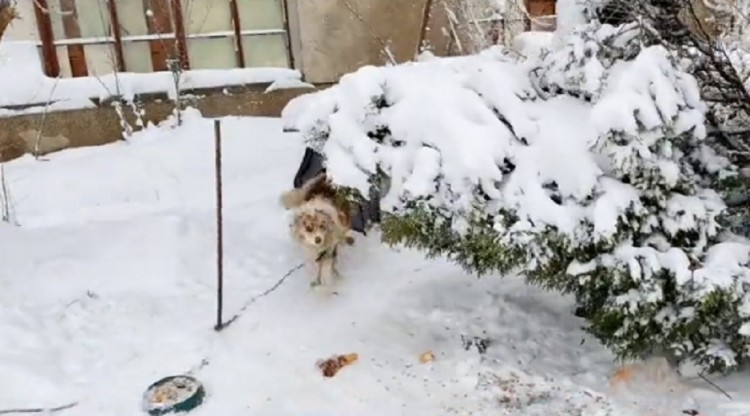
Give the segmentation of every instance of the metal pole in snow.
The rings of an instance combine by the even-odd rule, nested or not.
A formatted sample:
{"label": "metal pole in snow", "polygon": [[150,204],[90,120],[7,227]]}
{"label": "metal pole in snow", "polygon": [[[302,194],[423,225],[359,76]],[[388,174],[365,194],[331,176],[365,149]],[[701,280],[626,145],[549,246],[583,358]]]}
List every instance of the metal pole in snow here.
{"label": "metal pole in snow", "polygon": [[223,327],[222,311],[223,307],[223,224],[222,211],[223,207],[222,194],[222,168],[221,145],[221,127],[220,120],[214,120],[215,146],[215,166],[216,188],[217,249],[217,321],[214,329],[219,332]]}

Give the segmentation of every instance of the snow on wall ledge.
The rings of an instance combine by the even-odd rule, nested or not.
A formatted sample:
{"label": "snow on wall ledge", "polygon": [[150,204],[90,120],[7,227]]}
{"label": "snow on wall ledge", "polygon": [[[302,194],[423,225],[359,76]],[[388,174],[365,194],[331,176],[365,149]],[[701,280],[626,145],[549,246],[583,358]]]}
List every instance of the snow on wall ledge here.
{"label": "snow on wall ledge", "polygon": [[[49,102],[56,102],[56,108],[84,108],[92,106],[91,99],[104,100],[120,94],[127,101],[140,94],[157,93],[165,93],[172,99],[176,94],[173,78],[171,72],[145,73],[112,73],[100,76],[54,79],[44,75],[36,46],[33,42],[17,41],[5,41],[0,44],[0,107],[39,105]],[[292,88],[312,88],[313,86],[301,81],[300,71],[284,68],[239,68],[222,70],[190,70],[183,72],[180,86],[181,90],[230,86],[272,83],[268,90]]]}

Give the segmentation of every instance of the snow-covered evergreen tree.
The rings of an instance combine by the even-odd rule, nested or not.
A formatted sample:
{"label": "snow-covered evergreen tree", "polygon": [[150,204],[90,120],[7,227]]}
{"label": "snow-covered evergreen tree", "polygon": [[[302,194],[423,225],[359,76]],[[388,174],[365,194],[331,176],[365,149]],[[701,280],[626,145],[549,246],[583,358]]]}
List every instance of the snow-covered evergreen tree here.
{"label": "snow-covered evergreen tree", "polygon": [[520,273],[534,284],[576,295],[578,313],[588,319],[590,331],[623,357],[645,355],[657,350],[679,359],[694,360],[713,370],[729,369],[747,358],[750,344],[750,245],[741,240],[730,241],[716,220],[724,206],[718,194],[704,187],[695,157],[705,136],[704,109],[694,78],[680,69],[668,51],[659,46],[644,47],[638,40],[636,24],[619,27],[591,24],[577,28],[559,47],[519,63],[498,47],[470,57],[432,60],[386,68],[367,67],[346,76],[334,88],[295,99],[283,112],[288,127],[300,130],[308,143],[324,154],[331,179],[361,198],[378,189],[385,214],[381,232],[385,242],[421,248],[430,256],[447,256],[475,274]]}

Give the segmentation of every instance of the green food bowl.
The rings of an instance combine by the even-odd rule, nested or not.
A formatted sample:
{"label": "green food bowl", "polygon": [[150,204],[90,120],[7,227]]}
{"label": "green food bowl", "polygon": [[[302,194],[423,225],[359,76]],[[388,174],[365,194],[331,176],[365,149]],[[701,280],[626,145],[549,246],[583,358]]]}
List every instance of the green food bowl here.
{"label": "green food bowl", "polygon": [[162,415],[169,413],[183,412],[187,412],[199,406],[203,402],[205,395],[205,390],[201,383],[193,377],[182,375],[171,376],[166,377],[150,385],[144,394],[143,401],[144,410],[153,416]]}

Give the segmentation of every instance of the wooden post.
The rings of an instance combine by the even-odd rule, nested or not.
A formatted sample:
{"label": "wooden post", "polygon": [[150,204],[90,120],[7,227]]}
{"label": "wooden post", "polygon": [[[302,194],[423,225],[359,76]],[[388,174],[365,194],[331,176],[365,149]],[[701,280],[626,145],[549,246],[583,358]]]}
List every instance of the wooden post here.
{"label": "wooden post", "polygon": [[173,29],[169,5],[165,0],[143,0],[143,11],[150,11],[143,13],[149,35],[159,35],[157,39],[148,40],[151,54],[152,69],[156,72],[168,70],[167,62],[173,49],[167,43],[162,36],[172,33]]}
{"label": "wooden post", "polygon": [[234,33],[234,41],[236,61],[237,66],[245,69],[246,65],[244,54],[244,48],[242,43],[241,28],[241,22],[237,0],[230,0],[231,21]]}
{"label": "wooden post", "polygon": [[217,238],[217,313],[215,330],[220,331],[223,327],[222,308],[223,310],[223,223],[222,212],[223,208],[222,193],[222,168],[221,145],[221,130],[220,119],[214,120],[215,146],[215,174],[216,178]]}
{"label": "wooden post", "polygon": [[183,19],[182,5],[181,0],[171,0],[171,5],[174,29],[176,40],[176,50],[178,56],[174,57],[179,59],[181,69],[186,70],[190,69],[189,59],[187,45],[186,32]]}
{"label": "wooden post", "polygon": [[[76,0],[60,0],[60,8],[62,15],[62,19],[64,35],[68,39],[79,39],[82,37],[80,27],[78,21],[78,16]],[[67,48],[70,68],[72,77],[85,77],[89,75],[84,45],[80,44],[67,45]]]}
{"label": "wooden post", "polygon": [[108,0],[107,6],[110,18],[110,32],[114,39],[114,53],[118,72],[126,72],[126,66],[125,62],[121,36],[121,30],[118,11],[114,0]]}
{"label": "wooden post", "polygon": [[421,52],[427,37],[427,32],[429,28],[429,25],[432,12],[433,0],[426,0],[423,12],[419,38],[418,43],[416,50],[415,57],[419,55]]}
{"label": "wooden post", "polygon": [[58,77],[61,71],[54,43],[54,35],[47,0],[36,0],[34,3],[34,10],[38,29],[42,45],[41,44],[42,53],[44,60],[44,73],[49,77]]}

